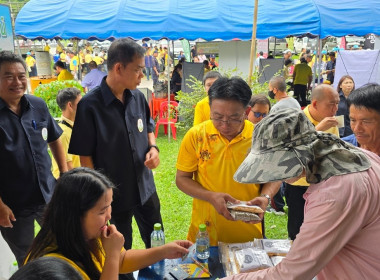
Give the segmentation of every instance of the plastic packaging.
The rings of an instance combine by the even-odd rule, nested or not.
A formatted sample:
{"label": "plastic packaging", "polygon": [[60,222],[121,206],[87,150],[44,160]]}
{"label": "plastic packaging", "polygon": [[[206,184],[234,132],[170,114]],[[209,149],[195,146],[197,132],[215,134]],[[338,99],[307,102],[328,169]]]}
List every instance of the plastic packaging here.
{"label": "plastic packaging", "polygon": [[165,236],[160,223],[156,223],[155,225],[154,223],[154,230],[151,235],[151,247],[156,247],[161,246],[165,244]]}
{"label": "plastic packaging", "polygon": [[200,259],[208,259],[210,255],[209,244],[210,244],[209,239],[208,233],[205,224],[200,224],[199,227],[199,231],[196,238],[196,249],[197,257]]}

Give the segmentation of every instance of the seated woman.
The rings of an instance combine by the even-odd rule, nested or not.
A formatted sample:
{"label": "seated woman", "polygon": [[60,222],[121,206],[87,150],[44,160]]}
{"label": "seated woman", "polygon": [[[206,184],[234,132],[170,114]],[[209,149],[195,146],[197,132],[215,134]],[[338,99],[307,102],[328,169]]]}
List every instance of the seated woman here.
{"label": "seated woman", "polygon": [[187,248],[193,244],[188,241],[177,241],[158,247],[147,249],[126,251],[123,247],[124,238],[114,225],[106,225],[111,218],[111,205],[114,186],[105,176],[96,171],[86,168],[78,168],[65,173],[57,182],[54,193],[45,213],[44,222],[30,249],[26,262],[45,256],[55,257],[65,260],[78,270],[84,279],[118,280],[118,274],[128,273],[141,269],[166,258],[178,258],[187,253]]}

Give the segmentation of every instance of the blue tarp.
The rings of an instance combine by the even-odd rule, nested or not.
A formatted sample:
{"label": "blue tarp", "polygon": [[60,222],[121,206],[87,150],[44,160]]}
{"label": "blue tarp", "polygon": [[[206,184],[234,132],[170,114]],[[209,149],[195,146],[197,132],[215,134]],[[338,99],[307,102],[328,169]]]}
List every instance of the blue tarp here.
{"label": "blue tarp", "polygon": [[[129,37],[136,40],[147,38],[158,40],[164,38],[174,40],[184,38],[191,40],[202,38],[206,40],[220,39],[229,40],[236,38],[243,40],[251,40],[254,5],[254,0],[117,0],[106,1],[102,0],[31,0],[20,10],[15,23],[15,31],[16,35],[31,39],[50,39],[54,38],[67,39],[111,39],[123,37]],[[380,0],[341,0],[337,1],[325,0],[259,0],[258,16],[257,39],[264,39],[273,36],[281,38],[291,35],[298,36],[306,34],[318,35],[322,38],[329,36],[342,36],[350,34],[362,36],[369,33],[380,34]]]}

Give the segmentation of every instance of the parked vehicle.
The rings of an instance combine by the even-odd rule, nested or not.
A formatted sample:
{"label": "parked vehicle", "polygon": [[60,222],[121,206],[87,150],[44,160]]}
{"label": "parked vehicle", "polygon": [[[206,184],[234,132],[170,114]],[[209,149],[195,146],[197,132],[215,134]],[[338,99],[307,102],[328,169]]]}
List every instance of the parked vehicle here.
{"label": "parked vehicle", "polygon": [[287,39],[278,39],[274,37],[270,37],[268,40],[269,47],[268,50],[274,54],[272,55],[281,55],[287,48],[288,50],[288,44],[286,40]]}

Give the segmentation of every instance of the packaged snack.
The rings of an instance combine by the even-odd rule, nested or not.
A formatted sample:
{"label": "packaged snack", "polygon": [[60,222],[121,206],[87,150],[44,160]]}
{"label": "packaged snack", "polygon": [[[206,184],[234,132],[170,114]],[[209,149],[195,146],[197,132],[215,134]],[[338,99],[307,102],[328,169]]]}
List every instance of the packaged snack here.
{"label": "packaged snack", "polygon": [[270,259],[265,251],[251,248],[246,248],[241,250],[235,251],[235,255],[237,267],[238,269],[238,273],[249,272],[255,271],[267,268],[274,266],[273,265]]}
{"label": "packaged snack", "polygon": [[279,265],[278,264],[286,257],[282,256],[272,256],[271,258],[270,256],[271,262],[272,260],[273,266]]}
{"label": "packaged snack", "polygon": [[254,247],[257,248],[262,249],[267,252],[268,256],[286,256],[290,249],[292,244],[292,240],[272,239],[255,239],[254,242]]}
{"label": "packaged snack", "polygon": [[237,204],[232,204],[231,202],[227,202],[227,208],[230,212],[232,217],[236,220],[245,221],[245,222],[250,221],[261,221],[260,217],[256,214],[258,214],[265,212],[259,207],[254,205],[248,205],[244,202]]}

